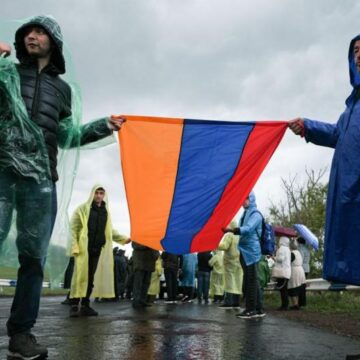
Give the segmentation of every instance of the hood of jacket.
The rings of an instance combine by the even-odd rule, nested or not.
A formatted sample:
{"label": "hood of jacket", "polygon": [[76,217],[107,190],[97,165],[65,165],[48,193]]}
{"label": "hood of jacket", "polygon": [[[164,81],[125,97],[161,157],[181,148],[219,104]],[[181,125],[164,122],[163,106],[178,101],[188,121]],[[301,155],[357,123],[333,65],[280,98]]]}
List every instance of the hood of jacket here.
{"label": "hood of jacket", "polygon": [[283,237],[285,236],[281,237],[280,236],[279,243],[279,247],[284,246],[289,248],[290,243],[290,239],[287,237]]}
{"label": "hood of jacket", "polygon": [[[101,188],[106,189],[100,184],[95,184],[92,189],[90,193],[89,197],[86,203],[86,207],[87,206],[89,210],[93,202],[95,193],[97,189]],[[108,199],[107,192],[105,189],[105,195],[103,200],[105,204],[106,209],[109,211],[108,206]]]}
{"label": "hood of jacket", "polygon": [[254,192],[252,191],[249,195],[249,197],[248,195],[249,201],[250,203],[248,208],[247,209],[248,211],[252,211],[257,209],[256,198]]}
{"label": "hood of jacket", "polygon": [[53,18],[46,16],[40,15],[42,16],[36,16],[31,18],[16,31],[15,36],[15,41],[14,45],[16,50],[16,56],[20,63],[28,63],[32,61],[25,47],[24,40],[25,34],[27,29],[32,26],[38,26],[44,28],[47,33],[53,42],[54,46],[50,61],[51,69],[52,72],[58,74],[64,74],[66,70],[65,67],[65,60],[63,54],[63,39],[60,26]]}

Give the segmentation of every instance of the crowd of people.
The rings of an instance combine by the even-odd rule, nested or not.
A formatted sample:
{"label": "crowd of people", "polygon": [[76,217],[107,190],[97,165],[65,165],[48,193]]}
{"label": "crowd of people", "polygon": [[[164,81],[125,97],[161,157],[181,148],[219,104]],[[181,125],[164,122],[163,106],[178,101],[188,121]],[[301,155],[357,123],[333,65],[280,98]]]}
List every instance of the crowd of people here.
{"label": "crowd of people", "polygon": [[[93,316],[99,315],[90,305],[90,296],[95,297],[95,301],[119,301],[131,298],[133,309],[145,309],[161,299],[166,304],[196,303],[201,304],[217,304],[220,309],[240,309],[241,304],[245,309],[235,316],[245,319],[253,319],[266,316],[263,309],[264,290],[273,277],[276,281],[276,287],[281,293],[281,305],[278,310],[297,310],[306,305],[306,275],[309,271],[310,252],[303,238],[293,239],[283,237],[279,239],[277,252],[274,256],[262,254],[260,245],[263,217],[257,208],[254,193],[250,193],[243,206],[244,211],[239,223],[232,221],[228,228],[223,229],[224,235],[216,250],[211,251],[178,255],[155,250],[131,240],[112,229],[110,216],[108,209],[106,192],[103,186],[95,185],[87,202],[79,206],[71,220],[73,233],[72,256],[65,274],[64,286],[71,288],[64,303],[70,305],[70,317]],[[123,245],[131,242],[132,252],[129,259],[125,255],[125,250],[116,247],[111,251],[113,240]],[[292,304],[289,308],[289,298]]]}

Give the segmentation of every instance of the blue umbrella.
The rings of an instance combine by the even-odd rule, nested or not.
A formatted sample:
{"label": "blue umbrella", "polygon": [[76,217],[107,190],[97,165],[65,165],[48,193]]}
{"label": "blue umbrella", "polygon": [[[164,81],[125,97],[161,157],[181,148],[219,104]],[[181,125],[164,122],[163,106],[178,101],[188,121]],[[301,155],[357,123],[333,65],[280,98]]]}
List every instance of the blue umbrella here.
{"label": "blue umbrella", "polygon": [[303,239],[304,237],[305,242],[310,245],[316,250],[318,250],[319,246],[319,242],[318,239],[305,225],[301,224],[294,224],[293,226],[294,228]]}

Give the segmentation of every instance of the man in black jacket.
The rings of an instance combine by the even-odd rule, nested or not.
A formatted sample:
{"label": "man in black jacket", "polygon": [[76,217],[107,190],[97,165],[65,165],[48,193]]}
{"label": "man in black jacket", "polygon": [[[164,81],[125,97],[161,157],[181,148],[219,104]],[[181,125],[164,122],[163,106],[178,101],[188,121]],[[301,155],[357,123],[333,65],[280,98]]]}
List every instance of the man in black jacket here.
{"label": "man in black jacket", "polygon": [[[17,30],[15,36],[16,55],[19,61],[17,68],[20,79],[21,94],[29,117],[41,131],[47,151],[50,173],[48,181],[37,182],[30,178],[20,176],[13,172],[0,169],[0,211],[2,215],[0,221],[0,247],[7,237],[13,209],[17,210],[17,242],[20,266],[18,275],[16,291],[7,325],[9,340],[9,355],[24,359],[47,355],[47,349],[39,344],[31,333],[31,329],[35,323],[38,314],[43,277],[43,273],[48,245],[57,212],[56,190],[55,183],[58,179],[57,166],[57,157],[58,147],[77,146],[77,144],[65,144],[67,133],[72,127],[71,91],[69,85],[59,77],[65,70],[65,62],[62,51],[63,42],[60,26],[51,18],[40,15],[31,19]],[[83,145],[103,138],[120,129],[123,121],[105,118],[81,127],[79,145]],[[10,46],[0,42],[0,56],[9,55],[11,51]]]}
{"label": "man in black jacket", "polygon": [[143,245],[139,244],[135,242],[132,242],[133,252],[132,256],[133,262],[134,275],[133,292],[133,299],[132,306],[136,309],[141,309],[151,305],[146,302],[148,289],[150,285],[151,275],[152,272],[155,271],[155,263],[158,258],[160,254],[159,251],[155,250]]}

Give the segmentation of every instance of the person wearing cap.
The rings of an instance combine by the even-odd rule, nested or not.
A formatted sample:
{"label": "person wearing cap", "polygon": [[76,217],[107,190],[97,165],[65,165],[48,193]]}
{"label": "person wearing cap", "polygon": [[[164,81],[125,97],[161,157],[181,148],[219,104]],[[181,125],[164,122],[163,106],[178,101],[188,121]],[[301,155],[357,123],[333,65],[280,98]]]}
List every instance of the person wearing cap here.
{"label": "person wearing cap", "polygon": [[[7,322],[7,330],[9,338],[9,355],[24,359],[47,355],[47,348],[38,344],[31,330],[37,320],[47,250],[57,211],[56,190],[55,184],[58,179],[57,166],[58,147],[64,147],[65,132],[72,128],[71,87],[59,76],[65,73],[65,62],[62,50],[63,40],[60,27],[54,19],[46,16],[37,16],[32,18],[17,30],[15,36],[15,44],[16,56],[19,62],[16,66],[20,81],[20,92],[29,117],[41,131],[47,152],[49,165],[49,186],[42,185],[13,173],[2,171],[0,181],[0,210],[2,214],[0,228],[0,245],[7,237],[13,206],[17,211],[17,243],[20,267],[18,272],[17,285],[10,316]],[[80,146],[93,142],[110,135],[121,128],[124,119],[102,118],[90,126],[81,126],[80,131]],[[51,199],[51,211],[44,212],[34,220],[35,205],[45,199]],[[10,55],[12,47],[0,41],[0,56]],[[29,250],[27,244],[34,244]],[[31,189],[24,193],[24,188]]]}
{"label": "person wearing cap", "polygon": [[115,297],[114,284],[114,263],[112,245],[114,241],[124,245],[130,242],[129,238],[120,234],[112,228],[111,217],[109,213],[108,200],[104,187],[95,184],[90,194],[88,201],[79,206],[75,211],[71,219],[72,240],[71,251],[71,256],[75,258],[74,270],[71,283],[70,298],[70,317],[89,316],[97,316],[98,314],[94,309],[90,307],[90,296],[97,298],[108,298],[110,299]]}

